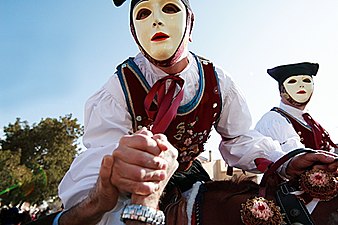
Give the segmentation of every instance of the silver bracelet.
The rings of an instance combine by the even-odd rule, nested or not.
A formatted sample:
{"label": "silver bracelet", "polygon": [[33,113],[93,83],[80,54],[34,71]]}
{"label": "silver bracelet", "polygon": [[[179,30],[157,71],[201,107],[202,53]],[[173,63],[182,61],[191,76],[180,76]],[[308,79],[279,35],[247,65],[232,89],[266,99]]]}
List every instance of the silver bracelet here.
{"label": "silver bracelet", "polygon": [[127,220],[132,220],[139,221],[145,223],[147,223],[153,225],[164,225],[165,223],[165,216],[163,212],[163,211],[152,208],[146,206],[134,204],[130,204],[125,206],[121,214],[121,221],[124,222]]}

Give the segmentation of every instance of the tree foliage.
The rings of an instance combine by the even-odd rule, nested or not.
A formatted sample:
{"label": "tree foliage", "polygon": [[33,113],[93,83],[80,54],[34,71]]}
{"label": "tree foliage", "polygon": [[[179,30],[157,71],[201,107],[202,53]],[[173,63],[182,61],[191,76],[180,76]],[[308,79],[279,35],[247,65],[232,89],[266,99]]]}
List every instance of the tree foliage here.
{"label": "tree foliage", "polygon": [[41,201],[57,195],[57,188],[59,183],[79,150],[79,139],[83,133],[83,128],[71,114],[57,119],[53,118],[42,119],[38,124],[29,125],[27,121],[22,121],[18,118],[14,123],[4,127],[4,139],[0,140],[0,168],[4,168],[0,172],[0,191],[1,197],[5,203],[11,202],[15,204],[21,201],[28,201],[32,203],[40,203]]}

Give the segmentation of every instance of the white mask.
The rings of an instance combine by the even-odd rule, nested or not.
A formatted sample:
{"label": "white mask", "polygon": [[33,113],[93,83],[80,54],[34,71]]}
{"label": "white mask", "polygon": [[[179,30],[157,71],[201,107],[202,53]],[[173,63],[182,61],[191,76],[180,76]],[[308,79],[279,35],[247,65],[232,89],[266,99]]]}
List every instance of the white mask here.
{"label": "white mask", "polygon": [[140,45],[149,56],[158,61],[166,60],[173,56],[181,45],[182,44],[187,46],[189,35],[185,35],[187,23],[187,15],[185,6],[181,0],[145,0],[147,1],[142,1],[135,6],[132,12],[132,16],[136,37]]}
{"label": "white mask", "polygon": [[307,75],[299,75],[295,76],[292,76],[288,78],[283,82],[283,86],[284,86],[286,91],[293,100],[299,103],[304,103],[308,101],[312,95],[314,87],[313,79],[311,76]]}

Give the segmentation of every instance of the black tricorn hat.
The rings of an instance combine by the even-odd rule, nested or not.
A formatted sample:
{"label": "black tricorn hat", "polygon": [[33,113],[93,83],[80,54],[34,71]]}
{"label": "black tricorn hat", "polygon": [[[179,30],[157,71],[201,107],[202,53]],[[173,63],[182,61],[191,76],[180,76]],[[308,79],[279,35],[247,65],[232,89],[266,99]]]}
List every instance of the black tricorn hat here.
{"label": "black tricorn hat", "polygon": [[[122,5],[126,0],[113,0],[111,1],[115,4],[114,5],[118,7]],[[136,4],[137,3],[141,1],[142,0],[131,0],[131,9],[133,9]],[[186,6],[187,8],[191,10],[191,9],[190,5],[189,0],[182,0],[182,1]]]}
{"label": "black tricorn hat", "polygon": [[114,5],[118,7],[122,5],[126,0],[113,0],[113,3],[116,4]]}
{"label": "black tricorn hat", "polygon": [[306,75],[315,76],[317,73],[319,68],[319,64],[317,63],[303,62],[302,63],[290,64],[278,66],[267,70],[267,73],[272,77],[280,84],[281,84],[288,78],[292,76],[301,75]]}

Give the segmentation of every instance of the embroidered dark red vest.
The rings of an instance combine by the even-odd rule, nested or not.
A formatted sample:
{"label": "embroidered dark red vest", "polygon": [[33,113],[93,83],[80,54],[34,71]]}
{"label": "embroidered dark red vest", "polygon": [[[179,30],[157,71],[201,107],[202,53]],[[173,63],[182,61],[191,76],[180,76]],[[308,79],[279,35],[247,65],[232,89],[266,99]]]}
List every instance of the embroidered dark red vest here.
{"label": "embroidered dark red vest", "polygon": [[332,141],[329,136],[328,132],[321,127],[321,135],[317,135],[316,137],[311,127],[301,122],[285,111],[277,107],[275,107],[271,110],[279,113],[290,121],[294,128],[297,133],[300,137],[301,142],[305,145],[305,147],[317,150],[321,149],[322,150],[331,150],[332,147],[336,148],[337,147]]}
{"label": "embroidered dark red vest", "polygon": [[[165,134],[170,142],[179,152],[178,162],[180,163],[179,170],[185,170],[189,168],[192,162],[200,153],[204,151],[204,144],[210,136],[210,132],[214,124],[218,121],[221,110],[221,99],[217,75],[211,62],[194,55],[199,69],[199,88],[196,94],[190,102],[177,108],[177,114],[165,132]],[[133,58],[130,58],[117,67],[117,72],[122,88],[124,92],[129,112],[132,118],[133,132],[135,132],[143,127],[150,127],[152,122],[148,117],[144,108],[144,100],[151,87],[133,60]]]}

